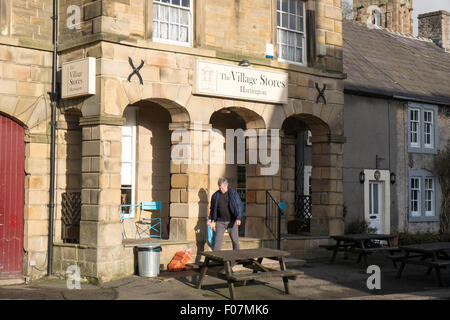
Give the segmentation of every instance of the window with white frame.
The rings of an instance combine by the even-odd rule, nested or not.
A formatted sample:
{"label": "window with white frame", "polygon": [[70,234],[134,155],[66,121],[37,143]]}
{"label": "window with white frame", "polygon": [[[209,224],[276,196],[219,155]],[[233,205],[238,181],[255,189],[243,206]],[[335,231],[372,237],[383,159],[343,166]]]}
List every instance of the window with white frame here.
{"label": "window with white frame", "polygon": [[433,148],[433,112],[429,110],[424,110],[424,144],[425,148]]}
{"label": "window with white frame", "polygon": [[411,177],[410,180],[410,211],[412,216],[419,216],[421,215],[420,210],[420,178],[416,177]]}
{"label": "window with white frame", "polygon": [[409,121],[410,127],[410,142],[411,146],[420,146],[420,138],[419,134],[420,128],[420,109],[411,108],[409,111],[410,115],[410,123]]}
{"label": "window with white frame", "polygon": [[437,106],[433,105],[410,102],[408,108],[408,152],[427,153],[437,153]]}
{"label": "window with white frame", "polygon": [[[137,108],[128,106],[124,113],[124,116],[127,122],[122,127],[122,141],[121,176],[121,205],[133,205],[135,202],[135,190],[136,182],[135,184],[136,170],[136,135],[137,113]],[[123,211],[129,212],[130,207],[125,207]]]}
{"label": "window with white frame", "polygon": [[439,221],[438,212],[436,209],[436,204],[438,200],[437,196],[436,187],[437,180],[430,172],[422,170],[411,170],[409,173],[409,222],[422,222]]}
{"label": "window with white frame", "polygon": [[279,60],[304,65],[305,63],[305,42],[305,18],[304,1],[300,0],[277,0],[277,34],[278,56]]}
{"label": "window with white frame", "polygon": [[193,0],[153,0],[153,40],[155,41],[171,43],[180,45],[190,45],[192,42],[192,4]]}
{"label": "window with white frame", "polygon": [[427,216],[434,216],[434,183],[433,178],[428,177],[424,177],[424,186],[425,214]]}

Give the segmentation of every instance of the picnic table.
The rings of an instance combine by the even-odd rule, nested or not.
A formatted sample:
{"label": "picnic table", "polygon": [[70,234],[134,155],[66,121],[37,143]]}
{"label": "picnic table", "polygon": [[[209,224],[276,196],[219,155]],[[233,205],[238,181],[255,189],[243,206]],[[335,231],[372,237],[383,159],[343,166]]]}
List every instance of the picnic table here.
{"label": "picnic table", "polygon": [[429,275],[434,267],[435,268],[439,286],[443,285],[441,280],[440,269],[450,265],[450,258],[449,254],[450,250],[450,242],[437,242],[433,243],[427,243],[407,245],[398,247],[403,251],[403,256],[396,258],[402,263],[397,273],[397,278],[400,278],[406,264],[413,264],[426,266],[428,269],[426,274]]}
{"label": "picnic table", "polygon": [[[304,273],[299,271],[286,269],[285,259],[290,253],[285,251],[266,248],[259,248],[257,249],[226,250],[201,252],[200,255],[205,256],[205,260],[196,266],[200,266],[200,273],[197,288],[200,289],[205,275],[216,277],[227,281],[231,298],[235,300],[236,296],[235,294],[234,283],[243,281],[245,286],[247,281],[275,277],[281,277],[283,280],[285,291],[289,295],[289,290],[288,279],[294,279],[295,281],[296,276]],[[264,259],[279,260],[280,270],[269,268],[261,264]],[[242,265],[253,272],[234,273],[232,267],[235,265]],[[195,266],[196,264],[190,264],[189,266]]]}
{"label": "picnic table", "polygon": [[[333,253],[330,259],[330,265],[334,262],[339,251],[357,253],[358,257],[357,264],[363,259],[366,267],[368,266],[367,257],[370,254],[382,251],[391,253],[400,249],[396,246],[392,246],[392,240],[396,235],[384,234],[365,234],[332,235],[331,238],[337,241],[334,245],[321,245],[320,247],[324,248],[333,252]],[[380,242],[385,240],[386,244]]]}

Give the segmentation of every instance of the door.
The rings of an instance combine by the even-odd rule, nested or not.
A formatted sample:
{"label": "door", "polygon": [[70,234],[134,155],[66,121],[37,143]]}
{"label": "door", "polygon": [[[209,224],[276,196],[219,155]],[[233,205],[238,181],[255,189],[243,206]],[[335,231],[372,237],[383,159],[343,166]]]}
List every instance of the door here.
{"label": "door", "polygon": [[22,267],[23,251],[24,206],[24,180],[25,176],[24,167],[24,129],[19,125],[10,119],[0,115],[0,278],[21,278],[23,273]]}
{"label": "door", "polygon": [[369,184],[369,228],[376,228],[375,233],[379,234],[383,233],[382,226],[382,195],[381,191],[382,187],[382,182],[374,182],[370,181]]}

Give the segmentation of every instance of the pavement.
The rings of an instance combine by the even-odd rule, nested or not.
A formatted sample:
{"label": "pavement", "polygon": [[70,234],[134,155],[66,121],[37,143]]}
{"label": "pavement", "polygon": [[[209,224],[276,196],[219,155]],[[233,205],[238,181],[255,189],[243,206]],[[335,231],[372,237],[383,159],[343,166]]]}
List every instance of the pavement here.
{"label": "pavement", "polygon": [[[391,261],[381,256],[374,255],[369,258],[369,263],[378,266],[380,270],[379,289],[369,289],[367,283],[376,283],[371,280],[372,273],[368,273],[363,264],[356,264],[356,257],[350,256],[348,260],[339,255],[332,266],[326,260],[310,261],[300,266],[290,267],[304,272],[302,276],[298,276],[296,280],[289,280],[291,294],[285,294],[282,278],[274,278],[266,280],[250,282],[245,286],[239,283],[235,286],[237,299],[242,300],[396,300],[450,300],[450,273],[447,269],[441,272],[444,287],[438,287],[436,276],[434,272],[426,276],[426,268],[421,266],[407,265],[401,279],[396,279],[396,270],[393,266]],[[67,280],[54,277],[48,277],[25,284],[12,284],[0,286],[0,299],[13,300],[185,300],[229,300],[229,292],[227,283],[219,279],[206,276],[203,283],[202,289],[196,289],[198,273],[191,270],[178,272],[161,272],[158,277],[149,278],[135,275],[118,280],[96,285],[85,282],[80,283],[80,289],[68,289]]]}

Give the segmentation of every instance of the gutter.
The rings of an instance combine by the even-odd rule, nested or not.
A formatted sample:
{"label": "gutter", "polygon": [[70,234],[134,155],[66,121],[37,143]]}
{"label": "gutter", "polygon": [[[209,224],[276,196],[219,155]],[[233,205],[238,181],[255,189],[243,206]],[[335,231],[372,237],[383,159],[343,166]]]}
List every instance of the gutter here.
{"label": "gutter", "polygon": [[52,18],[53,22],[53,45],[52,68],[52,88],[50,94],[49,92],[51,103],[51,139],[50,162],[50,178],[49,201],[49,223],[48,246],[48,263],[47,274],[49,277],[52,273],[53,245],[54,204],[55,200],[54,198],[55,190],[55,150],[56,140],[55,142],[56,134],[56,107],[58,98],[56,85],[57,79],[57,31],[58,13],[57,0],[53,0],[53,14]]}
{"label": "gutter", "polygon": [[363,88],[359,88],[352,86],[351,88],[347,87],[346,89],[344,86],[344,94],[363,96],[385,99],[393,99],[425,103],[437,105],[450,105],[450,99],[434,99],[425,97],[415,96],[408,96],[396,94],[395,92],[392,92],[380,90],[364,90]]}

